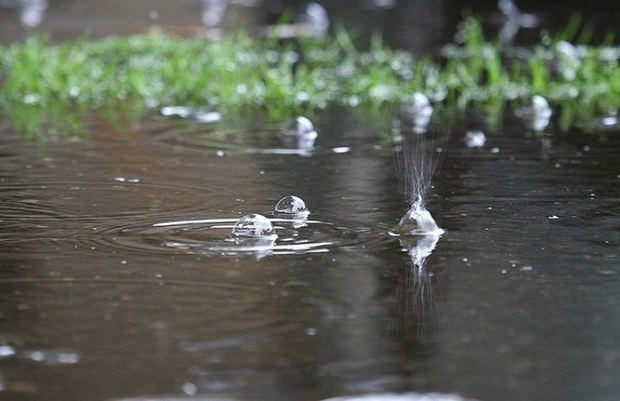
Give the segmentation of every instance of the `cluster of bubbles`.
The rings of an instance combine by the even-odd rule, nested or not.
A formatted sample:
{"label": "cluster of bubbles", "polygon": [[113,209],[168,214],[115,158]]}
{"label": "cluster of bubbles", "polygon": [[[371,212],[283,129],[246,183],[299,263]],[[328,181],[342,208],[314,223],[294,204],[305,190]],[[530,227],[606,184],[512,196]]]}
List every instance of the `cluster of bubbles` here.
{"label": "cluster of bubbles", "polygon": [[[234,242],[239,244],[266,245],[273,244],[278,237],[273,221],[261,214],[250,214],[242,217],[234,224],[230,236]],[[274,215],[279,218],[290,219],[294,226],[300,227],[299,222],[305,220],[310,213],[304,201],[299,197],[292,195],[288,195],[279,200],[276,205],[274,211]]]}

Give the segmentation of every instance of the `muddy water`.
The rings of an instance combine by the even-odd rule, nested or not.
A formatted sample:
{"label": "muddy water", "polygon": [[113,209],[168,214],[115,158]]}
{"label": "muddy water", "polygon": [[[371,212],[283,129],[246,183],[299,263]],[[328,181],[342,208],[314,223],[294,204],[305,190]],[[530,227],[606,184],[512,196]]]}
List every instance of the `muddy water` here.
{"label": "muddy water", "polygon": [[[206,125],[154,116],[118,129],[97,118],[90,121],[88,141],[49,143],[44,148],[22,139],[3,124],[0,149],[0,400],[108,400],[146,396],[249,400],[316,400],[343,395],[382,392],[452,393],[478,400],[613,400],[620,394],[619,247],[620,174],[618,133],[535,136],[513,120],[504,134],[489,137],[483,149],[469,149],[460,142],[465,133],[459,123],[446,128],[453,138],[445,150],[427,205],[445,232],[419,271],[399,241],[387,234],[407,208],[384,135],[388,129],[365,118],[334,113],[315,118],[319,135],[313,149],[297,152],[275,134],[284,122]],[[226,239],[236,218],[251,213],[270,214],[279,198],[292,193],[303,198],[311,212],[306,224],[296,228],[285,222],[275,223],[281,237],[265,249],[240,248]]]}

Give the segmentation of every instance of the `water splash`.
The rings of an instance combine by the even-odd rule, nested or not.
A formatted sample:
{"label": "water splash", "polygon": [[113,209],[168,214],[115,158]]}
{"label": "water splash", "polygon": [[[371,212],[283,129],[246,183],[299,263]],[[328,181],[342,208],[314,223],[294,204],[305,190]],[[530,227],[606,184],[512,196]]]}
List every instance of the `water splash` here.
{"label": "water splash", "polygon": [[499,33],[499,37],[502,44],[507,45],[511,43],[518,32],[522,28],[534,28],[540,25],[540,18],[536,15],[522,12],[517,6],[513,0],[498,0],[498,8],[504,19],[502,26]]}
{"label": "water splash", "polygon": [[416,92],[404,100],[400,108],[400,117],[404,124],[408,124],[415,133],[422,134],[426,131],[431,119],[433,112],[433,107],[427,96],[420,92]]}
{"label": "water splash", "polygon": [[[442,142],[445,138],[434,132],[420,133],[415,126],[402,124],[402,119],[396,122],[392,134],[397,172],[410,205],[409,209],[400,220],[392,235],[422,235],[426,234],[439,236],[443,233],[425,206],[425,200],[431,188],[431,181],[438,164],[443,149]],[[422,110],[427,109],[422,101]]]}
{"label": "water splash", "polygon": [[393,232],[400,235],[409,236],[427,235],[440,237],[444,232],[437,224],[432,216],[425,206],[423,200],[420,198],[412,204],[410,208],[402,217]]}
{"label": "water splash", "polygon": [[475,130],[471,130],[466,132],[464,139],[465,144],[469,148],[481,148],[485,145],[486,141],[486,136],[483,131]]}
{"label": "water splash", "polygon": [[296,149],[296,153],[302,156],[310,156],[313,154],[315,141],[319,135],[311,121],[307,118],[302,116],[297,116],[289,126],[282,131],[280,137],[284,147]]}
{"label": "water splash", "polygon": [[547,100],[543,96],[535,95],[532,98],[529,104],[522,107],[516,110],[515,114],[527,123],[532,130],[537,131],[542,131],[549,125],[551,116],[552,116],[553,112]]}

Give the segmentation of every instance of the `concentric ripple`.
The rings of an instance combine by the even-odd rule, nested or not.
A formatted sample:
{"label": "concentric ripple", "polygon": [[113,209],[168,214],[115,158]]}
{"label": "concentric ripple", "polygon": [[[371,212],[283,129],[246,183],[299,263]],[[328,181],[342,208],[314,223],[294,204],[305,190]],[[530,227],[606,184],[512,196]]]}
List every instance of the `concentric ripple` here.
{"label": "concentric ripple", "polygon": [[391,240],[383,230],[366,227],[352,227],[340,224],[302,218],[288,218],[270,217],[269,220],[277,232],[277,236],[261,236],[241,239],[230,234],[238,220],[234,218],[215,218],[195,220],[183,220],[152,222],[145,222],[127,225],[116,225],[105,227],[98,227],[90,234],[92,239],[100,245],[129,249],[180,254],[193,254],[217,257],[252,255],[258,259],[271,255],[286,255],[330,252],[335,249],[350,249]]}

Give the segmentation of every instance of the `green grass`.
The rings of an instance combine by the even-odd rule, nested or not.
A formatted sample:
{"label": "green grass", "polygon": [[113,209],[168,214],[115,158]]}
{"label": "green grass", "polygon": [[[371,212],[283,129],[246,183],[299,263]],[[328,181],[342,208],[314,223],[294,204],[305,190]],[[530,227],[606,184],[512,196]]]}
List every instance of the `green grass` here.
{"label": "green grass", "polygon": [[[616,111],[620,108],[620,48],[606,45],[580,47],[580,56],[576,60],[562,50],[562,40],[588,40],[586,28],[576,37],[580,20],[575,19],[555,38],[543,37],[539,45],[518,49],[502,49],[498,42],[483,37],[480,23],[472,18],[461,23],[455,42],[446,48],[446,61],[417,58],[408,53],[387,48],[376,35],[368,52],[357,48],[349,34],[342,29],[336,29],[334,35],[324,38],[301,38],[295,43],[284,44],[272,39],[252,39],[241,32],[217,41],[175,38],[156,31],[141,36],[115,37],[96,41],[84,40],[54,45],[43,37],[33,37],[22,43],[0,48],[0,107],[20,132],[37,137],[52,134],[74,134],[80,131],[81,114],[95,111],[111,115],[119,114],[136,118],[166,105],[182,105],[212,108],[226,115],[257,111],[280,117],[338,106],[391,110],[415,91],[423,92],[431,99],[457,111],[473,107],[500,112],[507,102],[516,106],[526,103],[536,94],[546,97],[555,110],[563,113],[562,128],[567,129],[582,120]],[[297,63],[297,53],[301,53],[301,61]]]}

